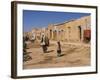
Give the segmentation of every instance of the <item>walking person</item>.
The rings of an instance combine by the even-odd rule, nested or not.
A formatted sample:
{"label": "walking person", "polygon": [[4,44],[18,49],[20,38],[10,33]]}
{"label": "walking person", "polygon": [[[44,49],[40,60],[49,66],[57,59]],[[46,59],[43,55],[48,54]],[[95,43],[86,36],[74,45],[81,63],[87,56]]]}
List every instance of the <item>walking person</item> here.
{"label": "walking person", "polygon": [[57,56],[60,57],[61,55],[61,45],[59,40],[57,43]]}
{"label": "walking person", "polygon": [[32,32],[32,36],[31,40],[33,43],[36,39],[36,36],[34,32]]}
{"label": "walking person", "polygon": [[48,52],[47,51],[47,48],[45,35],[42,35],[41,41],[41,45],[44,53]]}
{"label": "walking person", "polygon": [[50,42],[49,44],[49,38],[46,36],[45,35],[46,46],[49,46]]}

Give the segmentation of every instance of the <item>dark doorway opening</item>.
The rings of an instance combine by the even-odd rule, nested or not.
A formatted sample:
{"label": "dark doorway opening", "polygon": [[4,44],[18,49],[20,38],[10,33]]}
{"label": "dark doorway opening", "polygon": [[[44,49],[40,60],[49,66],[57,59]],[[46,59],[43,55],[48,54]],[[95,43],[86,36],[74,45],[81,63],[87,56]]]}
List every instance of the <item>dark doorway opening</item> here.
{"label": "dark doorway opening", "polygon": [[50,38],[52,38],[52,30],[50,30]]}
{"label": "dark doorway opening", "polygon": [[79,34],[80,41],[82,37],[81,34],[82,34],[81,31],[82,33],[81,26],[78,26]]}

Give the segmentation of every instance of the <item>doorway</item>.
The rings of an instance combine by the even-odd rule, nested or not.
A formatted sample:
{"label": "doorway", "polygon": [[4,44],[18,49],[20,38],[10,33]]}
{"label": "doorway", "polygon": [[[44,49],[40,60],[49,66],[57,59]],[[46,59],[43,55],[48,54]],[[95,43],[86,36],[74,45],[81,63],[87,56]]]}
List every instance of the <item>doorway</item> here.
{"label": "doorway", "polygon": [[80,41],[82,37],[82,31],[81,26],[78,26],[79,37]]}

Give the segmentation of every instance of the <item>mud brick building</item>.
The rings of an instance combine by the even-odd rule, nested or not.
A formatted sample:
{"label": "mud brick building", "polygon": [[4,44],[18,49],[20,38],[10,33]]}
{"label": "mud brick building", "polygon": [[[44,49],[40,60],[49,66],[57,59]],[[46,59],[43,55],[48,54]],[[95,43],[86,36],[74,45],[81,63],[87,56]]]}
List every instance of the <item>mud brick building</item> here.
{"label": "mud brick building", "polygon": [[47,29],[46,32],[49,38],[49,39],[54,40],[58,40],[72,42],[78,42],[86,40],[88,37],[89,39],[87,40],[90,40],[91,36],[91,28],[90,30],[91,26],[91,17],[89,16],[85,16],[78,19],[75,19],[65,22],[57,24],[50,24]]}
{"label": "mud brick building", "polygon": [[42,28],[36,28],[38,29],[33,28],[29,33],[28,31],[28,35],[31,37],[33,33],[35,34],[37,39],[40,39],[42,33],[43,34],[44,33],[50,40],[54,40],[57,41],[57,40],[69,42],[83,42],[88,40],[89,43],[91,39],[91,16],[89,15],[90,16],[85,16],[80,18],[67,21],[63,22],[64,23],[53,24],[49,24],[48,27]]}

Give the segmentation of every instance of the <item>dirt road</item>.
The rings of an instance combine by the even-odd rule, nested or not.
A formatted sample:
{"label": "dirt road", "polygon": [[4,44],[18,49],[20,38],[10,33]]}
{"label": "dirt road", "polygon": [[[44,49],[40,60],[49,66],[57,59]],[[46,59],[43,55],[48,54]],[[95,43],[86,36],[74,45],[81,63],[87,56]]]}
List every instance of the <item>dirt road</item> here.
{"label": "dirt road", "polygon": [[25,69],[41,68],[45,68],[58,67],[68,67],[83,66],[89,66],[90,64],[91,57],[89,56],[91,56],[90,52],[91,54],[90,49],[90,44],[76,43],[70,43],[62,42],[61,45],[62,51],[62,55],[59,57],[57,57],[56,49],[57,47],[56,42],[51,42],[51,44],[48,48],[48,49],[47,53],[43,53],[41,46],[33,48],[31,48],[27,49],[28,54],[32,57],[32,60],[31,60],[24,62],[23,67]]}

